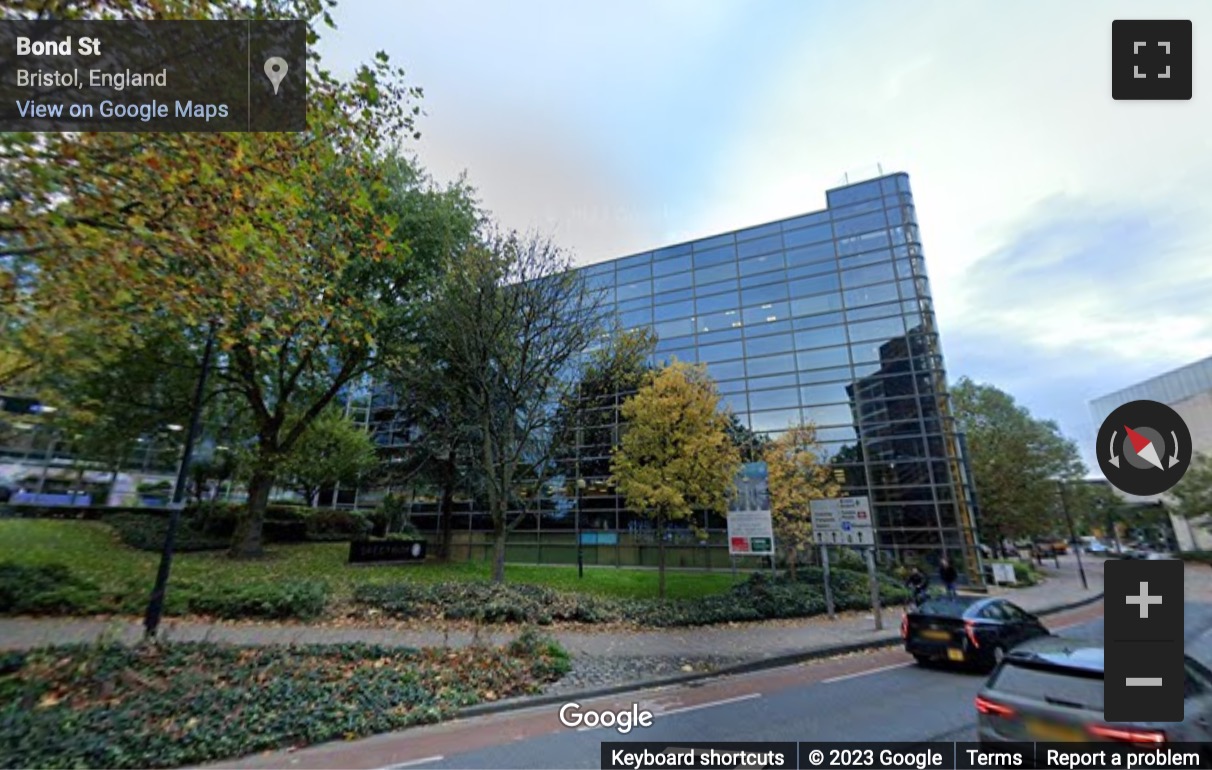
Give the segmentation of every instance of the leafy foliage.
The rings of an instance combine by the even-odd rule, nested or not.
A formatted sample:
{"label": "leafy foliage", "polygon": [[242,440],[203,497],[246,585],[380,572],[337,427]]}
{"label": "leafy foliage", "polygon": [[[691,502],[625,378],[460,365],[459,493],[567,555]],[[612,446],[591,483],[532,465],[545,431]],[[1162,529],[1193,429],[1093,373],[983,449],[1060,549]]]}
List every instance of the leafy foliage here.
{"label": "leafy foliage", "polygon": [[57,564],[33,566],[21,565],[4,561],[0,566],[0,614],[10,615],[81,614],[90,611],[101,600],[98,586],[90,581],[73,574],[66,566]]}
{"label": "leafy foliage", "polygon": [[659,595],[665,594],[665,529],[667,522],[691,519],[695,510],[710,510],[723,514],[727,510],[729,494],[735,487],[735,477],[740,467],[740,452],[727,433],[729,418],[716,410],[720,399],[705,369],[676,362],[648,376],[644,385],[621,408],[628,427],[612,454],[611,468],[615,482],[628,507],[656,520],[660,546]]}
{"label": "leafy foliage", "polygon": [[1085,471],[1074,443],[1063,436],[1055,422],[1035,419],[1008,394],[991,385],[975,383],[964,377],[951,391],[955,414],[960,427],[966,434],[977,497],[981,513],[979,521],[983,541],[993,543],[1065,531],[1056,481],[1079,479]]}
{"label": "leafy foliage", "polygon": [[1192,458],[1191,465],[1180,481],[1173,488],[1170,493],[1175,502],[1173,510],[1176,514],[1190,520],[1198,520],[1212,514],[1212,455],[1200,453]]}
{"label": "leafy foliage", "polygon": [[114,646],[67,646],[30,651],[10,666],[16,670],[0,676],[0,767],[133,768],[195,765],[269,750],[364,736],[442,720],[475,703],[535,692],[543,682],[555,680],[567,669],[567,655],[550,641],[531,635],[508,647],[416,650],[357,645],[246,648],[205,643],[134,647]]}
{"label": "leafy foliage", "polygon": [[354,483],[377,465],[375,444],[367,431],[354,423],[336,409],[329,409],[313,421],[279,467],[278,478],[281,482],[299,491],[307,501],[313,501],[323,486],[339,483]]}
{"label": "leafy foliage", "polygon": [[325,611],[328,600],[328,591],[324,582],[312,580],[298,580],[274,584],[252,584],[221,592],[213,591],[199,593],[188,597],[188,611],[192,614],[228,619],[314,619]]}
{"label": "leafy foliage", "polygon": [[[817,568],[801,569],[796,579],[755,573],[726,593],[681,600],[595,597],[536,586],[476,582],[424,584],[396,583],[359,586],[355,591],[355,602],[399,618],[426,619],[463,619],[486,623],[547,624],[562,622],[594,624],[620,622],[657,627],[693,626],[779,618],[805,617],[824,613],[823,572]],[[830,572],[836,604],[842,610],[870,608],[870,594],[866,572],[836,568]],[[907,592],[893,577],[880,576],[882,602],[895,603],[907,600]]]}
{"label": "leafy foliage", "polygon": [[767,446],[762,456],[767,465],[772,521],[776,543],[784,550],[793,580],[796,575],[799,552],[812,544],[810,501],[835,497],[841,491],[829,467],[820,460],[821,444],[817,439],[815,425],[809,423],[794,426]]}
{"label": "leafy foliage", "polygon": [[484,236],[483,242],[456,255],[427,307],[420,337],[430,385],[420,392],[427,401],[418,407],[425,415],[445,414],[452,418],[429,423],[457,431],[434,452],[448,457],[461,446],[467,447],[469,487],[485,501],[494,529],[494,580],[504,581],[505,538],[524,516],[509,516],[509,511],[526,511],[537,500],[552,474],[556,443],[557,409],[575,383],[568,375],[580,355],[599,335],[604,321],[600,298],[571,267],[567,255],[547,240],[510,234]]}

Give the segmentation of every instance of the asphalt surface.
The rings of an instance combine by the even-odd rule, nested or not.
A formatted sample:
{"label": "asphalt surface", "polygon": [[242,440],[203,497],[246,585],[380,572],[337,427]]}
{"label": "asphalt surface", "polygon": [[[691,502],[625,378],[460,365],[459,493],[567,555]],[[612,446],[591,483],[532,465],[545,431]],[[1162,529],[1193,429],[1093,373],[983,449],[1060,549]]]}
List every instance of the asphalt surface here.
{"label": "asphalt surface", "polygon": [[[418,759],[390,767],[429,768],[599,768],[601,741],[647,741],[677,743],[689,741],[961,741],[976,740],[973,699],[985,679],[982,675],[917,667],[902,653],[887,652],[861,655],[871,664],[867,668],[795,687],[763,687],[759,684],[738,695],[658,713],[651,727],[636,729],[623,736],[613,729],[571,729],[530,736],[521,735],[491,747]],[[1212,665],[1212,603],[1186,603],[1185,624],[1187,654]],[[1099,618],[1054,630],[1064,636],[1102,639],[1103,621]]]}

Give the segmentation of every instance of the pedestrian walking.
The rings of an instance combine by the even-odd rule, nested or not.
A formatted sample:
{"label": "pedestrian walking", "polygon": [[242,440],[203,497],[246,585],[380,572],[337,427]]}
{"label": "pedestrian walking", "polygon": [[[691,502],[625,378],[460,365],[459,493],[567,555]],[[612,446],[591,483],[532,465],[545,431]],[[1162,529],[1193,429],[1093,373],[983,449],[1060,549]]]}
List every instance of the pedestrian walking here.
{"label": "pedestrian walking", "polygon": [[943,557],[940,562],[939,576],[941,581],[945,587],[947,597],[952,598],[956,596],[956,582],[958,578],[958,573],[947,557]]}

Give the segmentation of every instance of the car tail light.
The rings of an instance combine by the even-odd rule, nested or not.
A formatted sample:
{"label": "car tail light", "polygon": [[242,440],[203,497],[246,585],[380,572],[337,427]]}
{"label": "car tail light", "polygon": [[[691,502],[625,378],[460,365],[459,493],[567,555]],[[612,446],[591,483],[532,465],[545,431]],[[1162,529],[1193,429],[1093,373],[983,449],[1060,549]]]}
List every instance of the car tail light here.
{"label": "car tail light", "polygon": [[975,625],[973,621],[965,621],[964,625],[966,634],[968,639],[974,648],[979,648],[979,643],[975,631]]}
{"label": "car tail light", "polygon": [[1127,742],[1145,744],[1157,744],[1164,743],[1166,739],[1164,732],[1154,730],[1122,728],[1098,725],[1092,725],[1088,727],[1089,732],[1095,736],[1106,739]]}
{"label": "car tail light", "polygon": [[1015,715],[1014,709],[1003,704],[988,699],[978,695],[975,699],[975,706],[979,714],[1008,718]]}
{"label": "car tail light", "polygon": [[908,636],[908,623],[909,623],[907,615],[903,615],[901,625],[901,635],[903,639],[907,640]]}

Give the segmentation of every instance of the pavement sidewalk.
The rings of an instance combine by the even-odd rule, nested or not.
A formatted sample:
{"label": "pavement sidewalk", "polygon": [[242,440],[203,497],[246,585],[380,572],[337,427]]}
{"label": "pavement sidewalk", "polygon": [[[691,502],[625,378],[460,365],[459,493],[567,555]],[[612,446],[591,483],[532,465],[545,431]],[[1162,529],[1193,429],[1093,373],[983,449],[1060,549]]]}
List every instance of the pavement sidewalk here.
{"label": "pavement sidewalk", "polygon": [[[899,637],[900,607],[883,610],[883,630],[875,631],[872,613],[847,613],[832,621],[825,617],[683,629],[611,632],[555,630],[552,634],[572,655],[595,658],[726,658],[760,660],[825,650],[873,645]],[[509,641],[515,632],[488,628],[477,635],[470,632],[415,631],[381,628],[177,621],[165,621],[161,636],[172,641],[212,641],[243,645],[367,643],[389,646],[465,646],[477,643],[499,644]],[[110,639],[133,643],[141,638],[142,628],[138,620],[0,618],[0,649],[25,649],[52,644],[65,644]],[[1088,588],[1082,587],[1073,555],[1061,559],[1059,570],[1049,561],[1042,568],[1045,579],[1040,585],[1021,589],[991,588],[991,593],[1003,595],[1029,611],[1039,613],[1100,597],[1103,583],[1102,560],[1085,559]],[[1204,581],[1212,594],[1212,571]]]}

